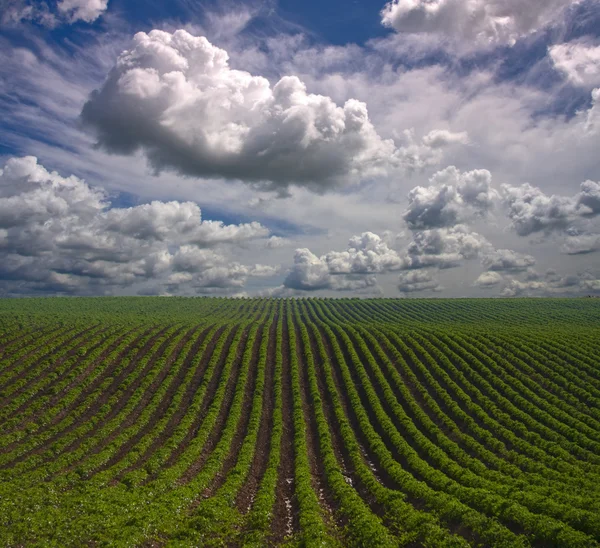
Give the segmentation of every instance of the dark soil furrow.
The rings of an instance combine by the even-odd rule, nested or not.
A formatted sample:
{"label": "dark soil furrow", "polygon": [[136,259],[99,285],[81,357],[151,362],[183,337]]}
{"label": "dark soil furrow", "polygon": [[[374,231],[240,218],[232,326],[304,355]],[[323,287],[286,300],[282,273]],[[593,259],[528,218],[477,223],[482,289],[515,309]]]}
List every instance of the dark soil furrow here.
{"label": "dark soil furrow", "polygon": [[[162,432],[155,437],[150,445],[137,461],[122,472],[122,475],[132,470],[140,468],[171,436],[174,430],[184,416],[203,377],[204,372],[217,341],[224,329],[224,327],[217,329],[213,335],[202,356],[186,389],[183,397],[181,403],[170,418]],[[185,359],[183,370],[187,371],[191,365],[212,326],[203,331],[194,344]]]}
{"label": "dark soil furrow", "polygon": [[[93,326],[78,332],[68,339],[60,346],[42,355],[31,364],[8,379],[0,388],[4,390],[28,375],[33,370],[42,362],[49,360],[66,347],[70,346],[75,341],[86,334],[88,332],[98,327],[99,326]],[[20,393],[33,382],[39,378],[36,376],[21,387],[15,393],[11,394],[9,398],[4,398],[0,406],[6,403]],[[36,348],[24,356],[21,357],[14,365],[18,366],[29,357],[35,353],[38,349],[43,347],[45,344]],[[84,341],[79,344],[83,344]]]}
{"label": "dark soil furrow", "polygon": [[[122,360],[132,354],[132,348],[141,341],[150,329],[140,335],[128,347],[124,349],[102,374],[84,391],[76,398],[74,402],[55,417],[50,425],[58,424],[62,419],[67,417],[70,411],[77,408],[91,394],[99,387],[106,378],[112,378],[110,385],[98,396],[76,420],[31,451],[30,455],[42,453],[55,442],[87,422],[98,413],[109,400],[121,383],[136,367],[138,363],[151,349],[155,341],[163,335],[170,328],[166,326],[156,333],[145,343],[141,349],[133,354],[130,362],[115,378],[111,376]],[[90,431],[70,444],[67,451],[74,451],[88,438],[93,435],[94,431]]]}
{"label": "dark soil furrow", "polygon": [[331,523],[336,522],[334,517],[337,506],[336,501],[328,486],[322,461],[319,457],[320,452],[318,431],[314,415],[312,411],[315,404],[312,400],[310,396],[308,387],[309,383],[307,366],[304,360],[304,355],[302,339],[296,316],[293,315],[294,323],[294,327],[296,334],[296,350],[298,357],[303,412],[305,419],[308,457],[311,469],[313,490],[317,493],[320,503],[323,508],[326,519]]}
{"label": "dark soil furrow", "polygon": [[214,479],[204,495],[208,497],[212,496],[224,483],[230,470],[235,466],[238,455],[243,442],[246,435],[251,415],[250,411],[255,390],[257,378],[257,374],[260,346],[264,335],[265,327],[263,323],[258,329],[252,349],[252,357],[249,366],[248,376],[244,392],[242,407],[244,411],[241,420],[238,425],[228,454],[224,461],[222,468]]}
{"label": "dark soil furrow", "polygon": [[282,365],[282,375],[281,380],[283,412],[283,427],[281,447],[281,455],[275,503],[271,525],[272,529],[272,542],[276,544],[280,543],[288,536],[298,529],[298,506],[294,493],[294,436],[293,407],[290,360],[290,349],[287,316],[287,302],[283,310]]}
{"label": "dark soil furrow", "polygon": [[[61,381],[63,377],[67,372],[62,375],[58,376],[41,390],[31,397],[35,399],[46,396],[52,393],[54,386]],[[85,342],[85,340],[68,351],[67,355],[54,363],[55,367],[59,367],[70,357],[74,356]],[[43,408],[49,408],[59,401],[64,394],[70,387],[74,385],[75,381],[71,381],[67,387],[53,397]],[[12,416],[22,414],[33,403],[31,398],[25,402],[10,415]],[[86,369],[88,373],[93,370],[95,366],[99,363],[100,357],[91,363]],[[101,340],[87,350],[92,352],[105,343]],[[22,421],[16,428],[22,428],[26,421]],[[81,373],[77,378],[83,378],[85,373]],[[114,347],[119,342],[115,341],[110,347]],[[28,417],[27,420],[35,420],[35,417]],[[102,355],[107,355],[106,349]]]}
{"label": "dark soil furrow", "polygon": [[238,345],[236,355],[227,384],[217,420],[199,456],[196,460],[186,471],[180,479],[181,484],[189,483],[199,472],[217,444],[219,440],[228,417],[230,408],[233,401],[238,377],[249,333],[249,327],[245,327]]}
{"label": "dark soil furrow", "polygon": [[266,469],[269,458],[269,444],[273,421],[274,393],[274,386],[273,388],[276,345],[276,330],[280,314],[276,313],[270,326],[268,335],[267,360],[265,370],[265,381],[261,424],[259,429],[253,462],[248,476],[237,497],[236,506],[240,512],[245,513],[249,511],[255,494]]}
{"label": "dark soil furrow", "polygon": [[[168,367],[173,356],[170,356],[165,365],[159,373],[158,378],[155,378],[150,386],[144,393],[140,401],[135,407],[121,423],[118,428],[114,430],[105,438],[98,440],[95,446],[86,453],[86,458],[99,453],[105,447],[119,435],[120,431],[132,426],[168,372]],[[166,348],[170,344],[170,339],[165,339],[154,353],[152,353],[144,367],[129,386],[125,390],[119,398],[117,403],[111,407],[110,411],[95,425],[95,430],[100,430],[106,424],[118,415],[141,384],[148,373],[153,367],[157,360],[162,357]],[[182,330],[180,327],[171,337],[178,337]],[[76,467],[79,463],[74,463],[65,471],[70,471]],[[66,451],[71,451],[70,446]]]}
{"label": "dark soil furrow", "polygon": [[[132,426],[148,404],[166,377],[170,368],[185,345],[197,331],[200,327],[196,326],[190,330],[181,338],[172,352],[165,361],[165,365],[158,375],[144,393],[140,401],[117,430],[110,434],[102,443],[102,447],[107,445],[118,435],[119,431]],[[145,434],[149,432],[167,408],[175,392],[181,383],[185,375],[185,368],[181,367],[173,379],[165,395],[145,426],[123,444],[119,450],[105,463],[95,471],[99,472],[108,469],[125,457],[130,450]],[[163,356],[166,343],[159,348],[156,358]],[[93,449],[89,454],[95,454],[99,450]]]}
{"label": "dark soil furrow", "polygon": [[[16,346],[24,339],[34,334],[35,338],[44,337],[50,334],[61,330],[63,326],[54,326],[48,329],[46,325],[46,327],[40,327],[40,329],[34,333],[30,331],[25,331],[1,344],[0,345],[0,360],[13,351]],[[5,369],[6,372],[9,369]]]}
{"label": "dark soil furrow", "polygon": [[[169,457],[164,467],[170,467],[175,463],[197,434],[212,401],[226,360],[228,350],[234,337],[240,325],[233,328],[227,337],[218,363],[215,368],[212,376],[208,383],[206,392],[200,409],[196,417],[183,440],[179,444],[177,448]],[[206,364],[208,364],[213,353],[214,347],[209,350],[207,348],[207,360]],[[220,338],[216,337],[215,341]]]}

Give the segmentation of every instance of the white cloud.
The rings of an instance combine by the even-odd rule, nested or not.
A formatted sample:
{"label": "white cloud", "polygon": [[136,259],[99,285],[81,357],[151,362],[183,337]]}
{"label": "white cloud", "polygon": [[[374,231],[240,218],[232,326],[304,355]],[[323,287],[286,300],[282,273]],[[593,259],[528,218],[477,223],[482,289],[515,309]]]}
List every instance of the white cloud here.
{"label": "white cloud", "polygon": [[491,249],[491,245],[486,238],[475,232],[465,225],[458,225],[450,228],[446,228],[417,231],[413,233],[413,240],[408,246],[406,252],[401,255],[401,270],[415,270],[429,267],[443,269],[459,267],[463,261],[477,258],[482,251]]}
{"label": "white cloud", "polygon": [[508,209],[508,215],[512,222],[512,226],[517,233],[522,236],[527,236],[537,232],[564,231],[578,221],[592,218],[600,214],[600,183],[592,181],[586,181],[580,185],[580,192],[573,196],[548,195],[539,188],[526,183],[520,186],[503,185],[502,189],[504,202]]}
{"label": "white cloud", "polygon": [[395,30],[400,33],[411,34],[432,34],[464,42],[470,42],[481,46],[491,44],[511,44],[519,38],[546,26],[552,23],[555,17],[566,7],[576,2],[572,0],[552,0],[523,2],[519,0],[393,0],[386,4],[381,13],[382,24]]}
{"label": "white cloud", "polygon": [[549,55],[556,69],[565,75],[568,80],[575,85],[585,87],[591,88],[600,84],[600,46],[591,44],[586,41],[576,41],[567,43],[554,45],[549,48]]}
{"label": "white cloud", "polygon": [[413,188],[408,195],[409,206],[404,215],[404,219],[409,227],[414,230],[454,226],[458,223],[483,215],[491,208],[498,195],[496,191],[491,188],[491,173],[486,170],[478,170],[462,173],[455,166],[451,166],[437,173],[430,180],[430,185],[426,187],[420,186]]}
{"label": "white cloud", "polygon": [[329,288],[331,285],[331,277],[328,266],[324,260],[312,253],[309,249],[304,248],[302,249],[296,249],[294,256],[294,264],[291,270],[285,279],[284,286],[291,289],[306,290],[316,290]]}
{"label": "white cloud", "polygon": [[89,23],[93,22],[101,16],[108,8],[108,0],[60,0],[57,5],[58,11],[72,23],[81,20]]}
{"label": "white cloud", "polygon": [[289,240],[285,238],[276,236],[272,236],[264,242],[267,249],[276,249],[284,247],[290,244]]}
{"label": "white cloud", "polygon": [[27,0],[4,0],[1,4],[0,22],[5,25],[17,25],[26,21],[34,22],[48,28],[54,28],[58,23],[57,17],[51,11],[47,3],[43,1],[38,2]]}
{"label": "white cloud", "polygon": [[581,255],[591,253],[600,250],[600,235],[596,234],[581,234],[583,235],[578,235],[567,237],[561,249],[563,253],[571,255]]}
{"label": "white cloud", "polygon": [[402,269],[402,262],[400,256],[378,235],[370,232],[366,232],[359,236],[355,236],[350,239],[346,250],[341,252],[331,251],[319,257],[306,248],[295,250],[294,263],[284,282],[284,286],[290,289],[303,290],[311,290],[326,289],[341,290],[360,289],[374,286],[376,282],[374,274],[390,272]]}
{"label": "white cloud", "polygon": [[451,145],[464,145],[469,144],[469,140],[467,132],[461,132],[455,133],[445,130],[436,129],[428,133],[423,139],[423,144],[432,148],[439,148]]}
{"label": "white cloud", "polygon": [[504,279],[502,275],[497,272],[483,272],[477,279],[474,283],[475,286],[483,288],[487,288],[494,287],[503,282]]}
{"label": "white cloud", "polygon": [[432,291],[437,292],[443,289],[429,271],[413,271],[411,272],[404,272],[400,274],[398,281],[398,290],[403,293],[408,293],[428,291]]}
{"label": "white cloud", "polygon": [[371,232],[367,232],[359,236],[355,236],[350,239],[347,250],[342,252],[329,252],[324,256],[324,260],[327,264],[332,274],[368,274],[399,270],[401,266],[401,261],[396,251],[390,249],[380,236]]}
{"label": "white cloud", "polygon": [[329,97],[308,93],[303,82],[294,76],[284,76],[272,87],[267,79],[229,68],[227,52],[213,45],[205,37],[196,37],[181,29],[173,33],[155,30],[149,33],[136,33],[131,49],[122,53],[101,89],[93,94],[83,110],[83,120],[96,130],[100,145],[112,152],[127,154],[142,149],[156,170],[173,169],[185,175],[239,179],[261,183],[265,188],[283,191],[290,184],[304,185],[318,192],[366,177],[380,175],[403,161],[392,140],[383,140],[371,125],[365,104],[351,98],[340,107]]}
{"label": "white cloud", "polygon": [[512,277],[504,277],[496,272],[485,272],[474,284],[483,289],[491,289],[502,284],[500,295],[505,297],[536,296],[579,295],[586,292],[594,292],[594,276],[588,273],[584,273],[573,275],[560,276],[553,270],[548,270],[543,277],[530,270],[523,281]]}
{"label": "white cloud", "polygon": [[331,251],[318,256],[306,248],[297,249],[294,256],[294,263],[282,285],[289,290],[309,291],[320,290],[350,290],[374,288],[377,282],[376,275],[404,271],[400,279],[403,292],[407,292],[439,289],[439,284],[434,282],[430,272],[423,272],[427,268],[444,270],[460,266],[466,260],[477,258],[483,250],[491,250],[491,244],[484,238],[463,225],[458,225],[454,227],[413,232],[413,239],[403,251],[399,252],[391,248],[385,240],[397,240],[387,233],[386,239],[370,231],[350,238],[347,249],[343,251]]}
{"label": "white cloud", "polygon": [[42,0],[3,0],[0,21],[4,24],[19,24],[28,20],[49,28],[53,28],[62,23],[74,23],[78,21],[89,23],[93,22],[106,12],[109,0],[60,0],[55,4],[56,12],[50,3]]}
{"label": "white cloud", "polygon": [[536,264],[535,258],[530,255],[521,254],[509,249],[498,249],[487,253],[482,260],[482,265],[489,271],[499,272],[504,271],[510,271],[514,272],[521,271],[525,271]]}
{"label": "white cloud", "polygon": [[111,208],[107,194],[101,189],[95,189],[73,176],[65,178],[40,166],[35,157],[9,159],[0,174],[0,287],[3,293],[32,293],[38,291],[76,293],[110,293],[116,290],[149,282],[178,288],[182,291],[201,291],[205,289],[242,287],[250,276],[273,276],[278,269],[263,265],[245,266],[229,259],[227,250],[248,241],[269,237],[269,231],[258,223],[225,225],[221,222],[202,220],[200,208],[193,202],[155,202],[128,208]]}

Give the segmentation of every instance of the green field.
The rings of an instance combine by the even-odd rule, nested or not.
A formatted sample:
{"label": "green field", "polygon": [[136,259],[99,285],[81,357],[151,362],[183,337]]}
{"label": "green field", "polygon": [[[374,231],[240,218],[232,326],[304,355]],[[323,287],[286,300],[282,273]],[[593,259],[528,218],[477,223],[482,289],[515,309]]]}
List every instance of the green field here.
{"label": "green field", "polygon": [[599,299],[430,300],[153,298],[6,299],[0,301],[0,546],[483,546],[600,547],[600,303]]}

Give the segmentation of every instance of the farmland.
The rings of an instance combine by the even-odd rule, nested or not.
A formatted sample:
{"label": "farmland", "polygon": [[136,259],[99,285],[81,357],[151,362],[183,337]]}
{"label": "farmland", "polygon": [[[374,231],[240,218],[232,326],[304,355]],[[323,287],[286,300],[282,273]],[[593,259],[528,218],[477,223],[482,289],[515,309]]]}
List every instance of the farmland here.
{"label": "farmland", "polygon": [[142,298],[14,299],[0,301],[0,545],[5,546],[41,545],[222,546],[535,546],[600,547],[600,302],[596,299],[469,300]]}

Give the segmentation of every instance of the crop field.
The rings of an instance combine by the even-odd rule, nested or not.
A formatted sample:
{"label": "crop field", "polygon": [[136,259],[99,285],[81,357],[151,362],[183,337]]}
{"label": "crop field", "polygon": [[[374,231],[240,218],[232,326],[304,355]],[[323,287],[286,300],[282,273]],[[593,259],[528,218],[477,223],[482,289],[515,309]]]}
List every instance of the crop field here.
{"label": "crop field", "polygon": [[416,546],[600,547],[600,301],[596,299],[434,300],[151,298],[9,299],[0,301],[0,546]]}

